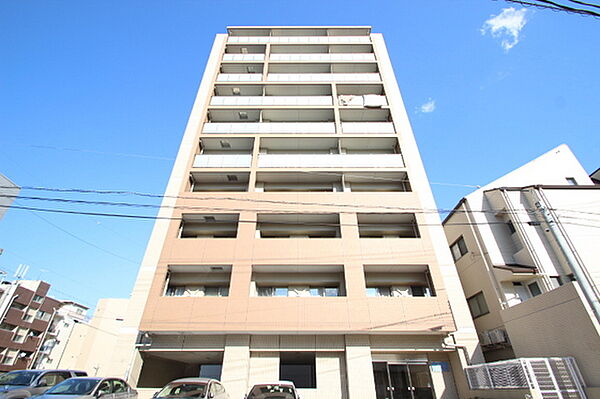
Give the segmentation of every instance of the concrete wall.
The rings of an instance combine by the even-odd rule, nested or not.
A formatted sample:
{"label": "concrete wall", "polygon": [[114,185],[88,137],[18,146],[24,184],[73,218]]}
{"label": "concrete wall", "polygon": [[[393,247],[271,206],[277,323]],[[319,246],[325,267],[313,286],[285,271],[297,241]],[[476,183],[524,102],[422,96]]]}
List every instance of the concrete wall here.
{"label": "concrete wall", "polygon": [[502,317],[517,357],[562,357],[571,356],[575,358],[586,383],[592,388],[600,388],[600,327],[594,318],[578,286],[572,282],[554,290],[502,311]]}

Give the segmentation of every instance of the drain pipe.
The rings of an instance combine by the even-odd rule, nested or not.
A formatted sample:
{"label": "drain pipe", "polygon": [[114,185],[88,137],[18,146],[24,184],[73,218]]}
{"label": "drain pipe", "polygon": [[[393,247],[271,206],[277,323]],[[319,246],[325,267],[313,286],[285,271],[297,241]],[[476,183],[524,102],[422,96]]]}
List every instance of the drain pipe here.
{"label": "drain pipe", "polygon": [[600,323],[600,303],[595,290],[586,273],[563,234],[556,218],[551,210],[546,206],[546,202],[540,187],[532,187],[526,190],[533,196],[534,205],[543,219],[546,225],[548,230],[552,235],[561,251],[567,263],[574,275],[594,313],[598,322]]}

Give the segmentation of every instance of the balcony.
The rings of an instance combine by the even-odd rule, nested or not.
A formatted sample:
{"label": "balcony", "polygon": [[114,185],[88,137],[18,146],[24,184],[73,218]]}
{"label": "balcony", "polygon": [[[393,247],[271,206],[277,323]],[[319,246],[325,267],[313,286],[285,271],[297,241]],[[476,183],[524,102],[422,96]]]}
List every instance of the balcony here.
{"label": "balcony", "polygon": [[350,53],[346,54],[338,53],[316,54],[272,54],[270,56],[270,61],[297,61],[320,62],[372,62],[376,61],[374,53]]}
{"label": "balcony", "polygon": [[252,265],[251,288],[250,296],[269,297],[337,297],[346,295],[343,266],[339,265]]}
{"label": "balcony", "polygon": [[241,82],[254,81],[262,81],[263,63],[223,63],[220,68],[220,73],[217,77],[217,82],[222,82],[237,81]]}
{"label": "balcony", "polygon": [[220,173],[192,172],[190,178],[190,192],[244,192],[248,190],[249,177],[249,173],[238,173],[232,172]]}
{"label": "balcony", "polygon": [[333,105],[333,100],[331,96],[217,96],[211,98],[210,106],[215,106],[329,106]]}
{"label": "balcony", "polygon": [[231,44],[253,43],[260,44],[265,44],[269,43],[274,44],[371,44],[370,36],[229,36],[227,42]]}
{"label": "balcony", "polygon": [[296,133],[301,134],[335,134],[335,123],[331,122],[303,123],[302,122],[290,123],[265,122],[263,123],[205,123],[203,127],[203,133],[208,134],[292,134]]}
{"label": "balcony", "polygon": [[262,81],[262,74],[252,74],[248,73],[244,74],[224,74],[222,73],[217,76],[217,82],[258,82]]}
{"label": "balcony", "polygon": [[257,214],[257,238],[339,238],[341,235],[340,228],[339,215],[335,214]]}
{"label": "balcony", "polygon": [[180,238],[235,238],[237,235],[239,214],[183,214],[180,229]]}
{"label": "balcony", "polygon": [[360,238],[419,238],[420,234],[414,213],[358,213],[357,216],[359,234]]}
{"label": "balcony", "polygon": [[376,297],[426,297],[435,296],[435,293],[427,265],[364,265],[366,292],[367,296]]}
{"label": "balcony", "polygon": [[337,138],[267,138],[262,140],[258,162],[258,166],[262,168],[404,168],[403,156],[399,153],[397,138],[351,138],[338,140]]}
{"label": "balcony", "polygon": [[207,138],[201,140],[200,147],[200,154],[196,155],[193,165],[194,168],[246,168],[251,166],[252,160],[252,153],[253,139],[239,138],[231,139]]}
{"label": "balcony", "polygon": [[258,172],[256,180],[256,191],[263,192],[377,192],[410,192],[411,189],[406,172],[371,172],[363,171],[354,173],[332,172],[313,173],[299,172]]}
{"label": "balcony", "polygon": [[221,297],[228,296],[231,276],[231,265],[169,265],[168,269],[169,271],[164,296],[177,297]]}
{"label": "balcony", "polygon": [[379,73],[301,73],[270,73],[267,77],[267,81],[272,82],[380,82],[381,80]]}
{"label": "balcony", "polygon": [[256,62],[264,61],[265,55],[263,54],[224,54],[222,60],[225,62],[237,61]]}

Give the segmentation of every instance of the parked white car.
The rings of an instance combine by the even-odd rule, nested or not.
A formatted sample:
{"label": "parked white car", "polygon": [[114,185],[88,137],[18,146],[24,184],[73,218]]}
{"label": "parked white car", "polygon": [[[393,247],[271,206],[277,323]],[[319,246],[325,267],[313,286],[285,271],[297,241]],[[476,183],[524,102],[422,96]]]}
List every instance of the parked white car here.
{"label": "parked white car", "polygon": [[230,398],[222,384],[218,380],[206,378],[184,378],[175,380],[169,383],[153,396],[156,399],[191,398],[206,399],[228,399]]}
{"label": "parked white car", "polygon": [[275,382],[256,384],[251,388],[247,395],[245,395],[245,399],[300,399],[295,386],[293,382],[289,381],[279,381]]}

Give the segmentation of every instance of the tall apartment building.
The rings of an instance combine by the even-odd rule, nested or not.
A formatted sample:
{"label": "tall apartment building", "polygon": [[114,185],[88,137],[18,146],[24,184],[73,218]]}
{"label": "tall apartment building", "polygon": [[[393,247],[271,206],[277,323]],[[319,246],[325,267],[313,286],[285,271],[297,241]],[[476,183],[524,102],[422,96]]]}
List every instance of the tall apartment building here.
{"label": "tall apartment building", "polygon": [[[600,185],[595,185],[567,146],[562,145],[466,196],[459,203],[444,222],[444,227],[481,342],[486,360],[493,361],[523,357],[574,357],[586,384],[588,397],[600,399],[600,314],[599,309],[600,265],[598,261],[598,244],[600,240]],[[564,397],[580,397],[571,392],[570,396],[563,392]]]}
{"label": "tall apartment building", "polygon": [[160,211],[129,305],[112,370],[124,372],[139,389],[155,389],[177,376],[218,376],[232,397],[241,397],[254,382],[294,380],[304,398],[466,398],[463,364],[482,359],[476,334],[431,193],[382,35],[371,33],[370,27],[230,27],[227,34],[217,34]]}
{"label": "tall apartment building", "polygon": [[42,340],[55,312],[60,306],[61,302],[46,295],[51,285],[42,281],[23,280],[12,282],[1,282],[0,287],[0,372],[29,368],[33,359],[41,344]]}

